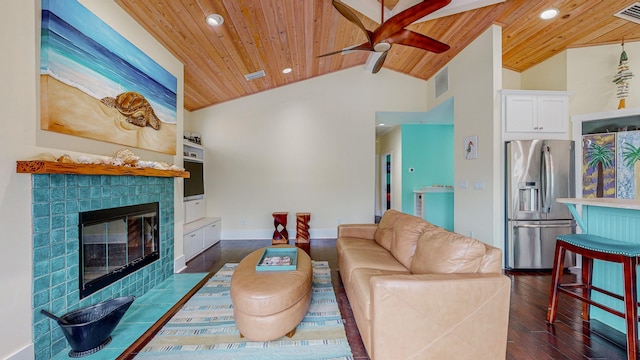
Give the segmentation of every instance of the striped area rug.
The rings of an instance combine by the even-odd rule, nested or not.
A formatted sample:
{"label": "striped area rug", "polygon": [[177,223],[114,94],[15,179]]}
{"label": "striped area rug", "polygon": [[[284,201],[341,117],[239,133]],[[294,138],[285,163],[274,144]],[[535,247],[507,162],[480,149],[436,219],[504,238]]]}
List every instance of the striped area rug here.
{"label": "striped area rug", "polygon": [[295,334],[292,338],[284,337],[270,342],[254,342],[240,337],[233,318],[233,308],[230,296],[230,281],[237,264],[225,264],[183,307],[137,355],[136,359],[265,359],[354,359],[346,337],[343,322],[331,282],[330,269],[326,261],[313,261],[312,299],[308,313],[298,326]]}

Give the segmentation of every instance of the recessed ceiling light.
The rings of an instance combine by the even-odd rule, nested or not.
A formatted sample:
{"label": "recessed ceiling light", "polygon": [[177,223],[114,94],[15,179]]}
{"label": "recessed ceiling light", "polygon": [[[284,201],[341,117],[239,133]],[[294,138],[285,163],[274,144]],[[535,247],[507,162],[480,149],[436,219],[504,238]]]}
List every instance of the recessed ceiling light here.
{"label": "recessed ceiling light", "polygon": [[290,68],[284,68],[282,71],[282,73],[287,74],[292,72],[292,69]]}
{"label": "recessed ceiling light", "polygon": [[224,20],[224,19],[221,15],[217,14],[211,14],[207,16],[206,19],[207,24],[211,25],[212,26],[219,26],[223,24]]}
{"label": "recessed ceiling light", "polygon": [[546,20],[552,19],[559,15],[559,10],[555,8],[550,8],[541,12],[540,15],[539,15],[541,19]]}
{"label": "recessed ceiling light", "polygon": [[384,123],[379,123],[378,125],[379,127],[386,126],[386,124]]}

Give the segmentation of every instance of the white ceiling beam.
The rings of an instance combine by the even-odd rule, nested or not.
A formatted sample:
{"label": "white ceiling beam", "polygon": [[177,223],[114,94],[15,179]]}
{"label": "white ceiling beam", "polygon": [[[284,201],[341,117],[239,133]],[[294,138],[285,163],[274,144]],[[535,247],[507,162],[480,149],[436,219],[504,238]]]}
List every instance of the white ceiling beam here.
{"label": "white ceiling beam", "polygon": [[[427,21],[479,8],[503,2],[506,0],[452,0],[451,3],[435,12],[424,17],[415,22],[416,23]],[[377,23],[380,23],[380,15],[381,7],[378,0],[340,0],[344,3]],[[422,0],[400,0],[392,10],[385,9],[385,20],[394,15],[409,8],[414,5],[418,4]]]}
{"label": "white ceiling beam", "polygon": [[505,2],[505,0],[452,0],[450,4],[440,9],[439,10],[424,17],[415,22],[416,23],[422,22],[435,19],[452,15],[472,10],[499,3]]}
{"label": "white ceiling beam", "polygon": [[[345,4],[356,10],[365,16],[376,22],[376,23],[380,23],[381,17],[381,8],[380,3],[376,0],[340,0]],[[387,9],[385,12],[385,19],[387,19],[392,13]]]}

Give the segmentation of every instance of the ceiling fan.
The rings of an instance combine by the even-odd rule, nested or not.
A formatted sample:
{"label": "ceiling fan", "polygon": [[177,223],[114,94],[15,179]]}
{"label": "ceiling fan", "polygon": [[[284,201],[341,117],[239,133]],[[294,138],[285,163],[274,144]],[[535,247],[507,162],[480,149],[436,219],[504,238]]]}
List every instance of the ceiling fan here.
{"label": "ceiling fan", "polygon": [[372,73],[377,73],[382,67],[388,52],[394,43],[422,49],[436,53],[441,53],[450,49],[449,45],[443,43],[424,35],[406,29],[404,28],[419,19],[449,4],[452,0],[425,0],[399,13],[394,15],[385,21],[384,18],[385,11],[384,0],[381,0],[382,14],[382,18],[381,23],[373,32],[367,29],[353,11],[343,3],[337,0],[332,0],[332,4],[344,17],[357,26],[364,32],[367,38],[367,42],[340,50],[331,52],[318,56],[323,57],[340,53],[345,54],[352,51],[361,50],[376,52],[381,53],[376,63],[373,68]]}

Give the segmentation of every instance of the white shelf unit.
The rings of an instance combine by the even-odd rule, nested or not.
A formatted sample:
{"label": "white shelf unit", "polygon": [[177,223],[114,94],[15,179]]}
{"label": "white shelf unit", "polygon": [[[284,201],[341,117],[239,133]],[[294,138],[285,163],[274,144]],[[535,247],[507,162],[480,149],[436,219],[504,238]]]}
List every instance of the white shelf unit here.
{"label": "white shelf unit", "polygon": [[183,144],[183,158],[187,159],[199,161],[204,161],[204,148],[201,144],[197,144],[184,139]]}
{"label": "white shelf unit", "polygon": [[[184,213],[183,240],[183,250],[185,257],[185,261],[189,261],[197,255],[219,242],[221,237],[221,217],[206,217],[206,208],[205,197],[200,198],[189,200],[184,202]],[[204,154],[205,150],[203,146],[184,139],[183,146],[183,156],[185,160],[195,161],[204,163]]]}
{"label": "white shelf unit", "polygon": [[414,190],[414,215],[424,219],[426,202],[425,193],[448,193],[453,192],[453,187],[441,186],[432,186],[426,187],[420,190]]}
{"label": "white shelf unit", "polygon": [[[191,223],[206,216],[206,205],[204,196],[197,196],[184,201],[184,220],[185,224]],[[186,160],[204,163],[204,148],[201,144],[196,144],[187,140],[184,140],[183,145],[183,158]]]}

